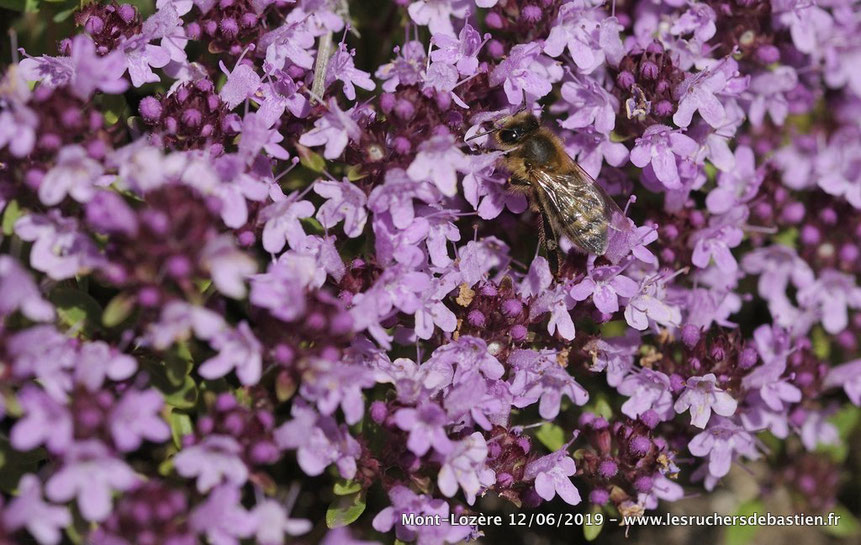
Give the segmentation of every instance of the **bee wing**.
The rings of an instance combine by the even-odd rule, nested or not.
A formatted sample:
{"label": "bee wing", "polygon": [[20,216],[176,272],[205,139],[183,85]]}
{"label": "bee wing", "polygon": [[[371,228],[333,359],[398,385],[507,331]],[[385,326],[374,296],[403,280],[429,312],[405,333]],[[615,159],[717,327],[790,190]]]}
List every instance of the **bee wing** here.
{"label": "bee wing", "polygon": [[624,214],[612,198],[578,165],[572,161],[572,167],[567,174],[557,174],[539,170],[532,171],[535,181],[543,193],[542,203],[552,210],[546,210],[559,231],[580,248],[597,255],[603,255],[607,249],[610,228],[619,230],[624,223]]}

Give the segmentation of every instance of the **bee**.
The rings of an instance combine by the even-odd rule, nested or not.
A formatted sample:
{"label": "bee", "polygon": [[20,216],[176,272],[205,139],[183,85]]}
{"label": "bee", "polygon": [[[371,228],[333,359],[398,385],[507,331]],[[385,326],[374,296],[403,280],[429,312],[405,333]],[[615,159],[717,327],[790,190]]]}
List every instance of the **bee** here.
{"label": "bee", "polygon": [[607,251],[610,229],[619,229],[619,222],[624,216],[618,205],[567,153],[559,137],[548,128],[542,126],[537,118],[530,111],[521,111],[503,119],[491,130],[471,137],[493,134],[496,147],[505,151],[500,163],[511,173],[510,188],[527,193],[533,210],[542,213],[550,225],[554,237],[553,244],[548,244],[543,221],[538,222],[540,243],[546,244],[549,250],[558,249],[558,237],[564,236],[581,250],[602,256]]}

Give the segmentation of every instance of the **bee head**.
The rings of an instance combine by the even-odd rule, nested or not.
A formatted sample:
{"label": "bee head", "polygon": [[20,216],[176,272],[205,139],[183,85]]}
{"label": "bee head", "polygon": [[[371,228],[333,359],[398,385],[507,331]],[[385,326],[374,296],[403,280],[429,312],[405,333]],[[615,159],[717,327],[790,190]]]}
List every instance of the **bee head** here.
{"label": "bee head", "polygon": [[496,139],[500,147],[504,149],[510,148],[518,145],[526,138],[539,129],[540,125],[538,119],[531,112],[523,111],[503,120],[496,134]]}

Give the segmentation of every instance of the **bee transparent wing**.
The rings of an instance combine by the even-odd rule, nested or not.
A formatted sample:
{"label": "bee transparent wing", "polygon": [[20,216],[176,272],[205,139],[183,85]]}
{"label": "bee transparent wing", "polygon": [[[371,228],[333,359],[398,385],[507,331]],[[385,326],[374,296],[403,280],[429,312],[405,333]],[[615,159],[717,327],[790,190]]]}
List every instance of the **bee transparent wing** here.
{"label": "bee transparent wing", "polygon": [[610,229],[619,229],[624,223],[624,214],[612,198],[578,165],[572,161],[571,172],[564,174],[555,174],[535,169],[533,174],[535,181],[542,191],[541,201],[544,206],[552,209],[546,211],[559,232],[583,250],[602,256],[607,250]]}

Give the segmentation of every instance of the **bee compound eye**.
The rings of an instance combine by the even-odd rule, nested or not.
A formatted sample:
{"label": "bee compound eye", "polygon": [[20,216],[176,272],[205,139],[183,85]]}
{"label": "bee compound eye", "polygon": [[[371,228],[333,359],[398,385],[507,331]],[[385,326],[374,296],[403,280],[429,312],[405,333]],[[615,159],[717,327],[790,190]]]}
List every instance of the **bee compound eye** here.
{"label": "bee compound eye", "polygon": [[517,131],[512,129],[503,129],[500,133],[500,139],[503,143],[510,144],[514,144],[519,140],[519,135]]}

